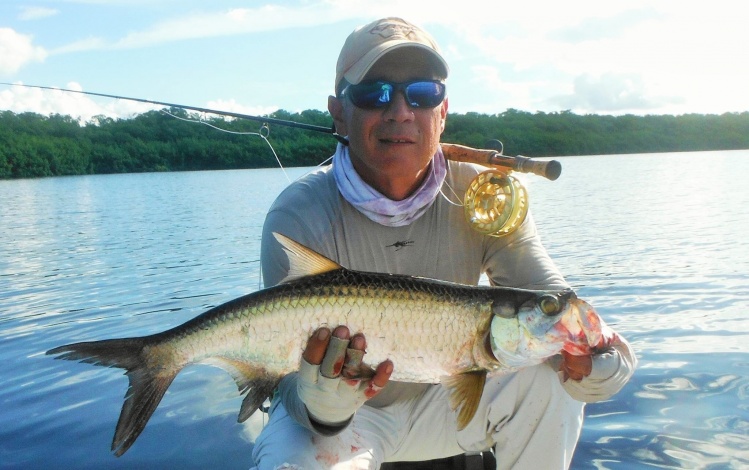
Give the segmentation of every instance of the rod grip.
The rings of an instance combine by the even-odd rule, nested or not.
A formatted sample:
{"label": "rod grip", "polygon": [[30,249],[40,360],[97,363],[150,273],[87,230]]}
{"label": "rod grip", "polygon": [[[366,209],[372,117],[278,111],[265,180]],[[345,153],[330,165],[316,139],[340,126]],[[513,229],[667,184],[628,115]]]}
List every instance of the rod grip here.
{"label": "rod grip", "polygon": [[442,151],[446,158],[450,160],[488,165],[506,168],[516,171],[527,173],[532,173],[546,178],[553,181],[557,179],[561,173],[561,164],[555,160],[536,160],[528,157],[520,156],[515,157],[503,155],[495,150],[481,149],[477,149],[457,144],[441,143]]}

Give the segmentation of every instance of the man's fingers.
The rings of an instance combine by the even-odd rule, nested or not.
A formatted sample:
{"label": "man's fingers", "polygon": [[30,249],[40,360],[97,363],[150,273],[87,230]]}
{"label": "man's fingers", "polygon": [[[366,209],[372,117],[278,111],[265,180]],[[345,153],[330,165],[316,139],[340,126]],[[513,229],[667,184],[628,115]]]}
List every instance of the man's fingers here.
{"label": "man's fingers", "polygon": [[385,386],[389,380],[393,370],[393,364],[389,359],[379,364],[372,379],[367,382],[367,386],[364,392],[367,399],[370,399],[377,395]]}
{"label": "man's fingers", "polygon": [[345,361],[343,367],[342,374],[345,378],[350,379],[368,378],[367,371],[363,370],[362,363],[366,347],[366,338],[361,334],[355,334],[350,340],[347,350],[346,348]]}
{"label": "man's fingers", "polygon": [[372,381],[376,386],[381,388],[385,386],[389,380],[394,368],[392,361],[386,360],[379,364],[375,372],[375,375],[372,379]]}
{"label": "man's fingers", "polygon": [[340,338],[334,335],[331,339],[320,366],[320,372],[322,376],[329,378],[337,378],[342,372],[346,355],[346,351],[350,340]]}
{"label": "man's fingers", "polygon": [[330,329],[323,327],[315,331],[308,341],[302,356],[309,364],[316,365],[320,365],[324,356],[325,352],[330,340]]}
{"label": "man's fingers", "polygon": [[370,379],[367,393],[369,397],[374,396],[389,380],[393,370],[393,363],[388,360],[380,364],[375,371],[363,364],[363,360],[367,344],[366,339],[363,334],[357,334],[350,338],[350,332],[346,326],[339,326],[331,332],[327,327],[322,327],[315,331],[308,341],[302,356],[309,364],[319,365],[320,374],[325,377],[334,378],[341,375],[353,384],[362,379]]}
{"label": "man's fingers", "polygon": [[[344,341],[331,340],[331,333],[330,329],[326,327],[322,327],[315,331],[308,341],[303,354],[303,358],[309,363],[315,365],[321,365],[329,348],[332,347],[339,351],[341,343],[348,344],[349,332],[347,327],[343,326],[339,326],[332,332],[332,338],[338,338]],[[331,358],[332,363],[336,362]],[[343,349],[345,355],[345,346]]]}
{"label": "man's fingers", "polygon": [[563,361],[562,368],[566,374],[572,379],[576,381],[579,381],[590,374],[592,370],[592,357],[589,355],[577,356],[567,353],[566,351],[562,351]]}

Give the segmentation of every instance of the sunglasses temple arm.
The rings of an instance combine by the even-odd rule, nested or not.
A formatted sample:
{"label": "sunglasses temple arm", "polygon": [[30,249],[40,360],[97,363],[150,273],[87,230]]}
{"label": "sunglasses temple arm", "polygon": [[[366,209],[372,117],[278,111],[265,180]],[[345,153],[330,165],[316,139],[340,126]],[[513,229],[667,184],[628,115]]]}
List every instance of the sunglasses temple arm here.
{"label": "sunglasses temple arm", "polygon": [[524,173],[532,173],[546,178],[552,181],[556,180],[561,174],[561,165],[557,160],[544,161],[522,156],[511,156],[503,155],[501,151],[485,149],[477,149],[456,144],[441,143],[443,153],[447,159],[457,161],[481,164],[505,168]]}

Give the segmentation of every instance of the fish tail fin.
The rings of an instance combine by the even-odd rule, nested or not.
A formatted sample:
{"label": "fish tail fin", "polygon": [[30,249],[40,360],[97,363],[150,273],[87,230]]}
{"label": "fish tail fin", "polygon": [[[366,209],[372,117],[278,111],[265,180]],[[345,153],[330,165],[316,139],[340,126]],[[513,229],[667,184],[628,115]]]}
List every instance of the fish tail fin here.
{"label": "fish tail fin", "polygon": [[111,449],[117,457],[124,454],[132,445],[143,430],[170,385],[182,367],[168,367],[150,368],[146,359],[152,342],[149,337],[139,337],[78,343],[57,347],[46,352],[50,355],[56,355],[58,359],[75,360],[101,366],[123,368],[129,380],[129,385],[114,435]]}

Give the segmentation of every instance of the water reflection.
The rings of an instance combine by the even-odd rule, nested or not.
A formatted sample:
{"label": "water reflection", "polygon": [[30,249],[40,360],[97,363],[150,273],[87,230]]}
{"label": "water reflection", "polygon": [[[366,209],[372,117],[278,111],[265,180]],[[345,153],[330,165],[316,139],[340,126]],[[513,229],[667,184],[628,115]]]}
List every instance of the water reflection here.
{"label": "water reflection", "polygon": [[[248,426],[235,423],[241,400],[232,379],[223,371],[205,366],[188,367],[175,381],[135,446],[121,459],[108,452],[128,380],[119,371],[54,360],[43,354],[49,348],[74,341],[149,334],[173,327],[218,304],[259,288],[259,232],[268,206],[287,181],[277,170],[56,178],[0,182],[0,382],[0,468],[40,468],[249,467],[249,443],[262,423],[262,414]],[[749,308],[749,191],[741,176],[749,173],[749,152],[563,158],[564,173],[556,183],[529,177],[531,207],[546,245],[571,284],[634,344],[642,363],[633,380],[614,399],[591,405],[572,468],[741,468],[749,466],[749,321],[745,313]]]}

